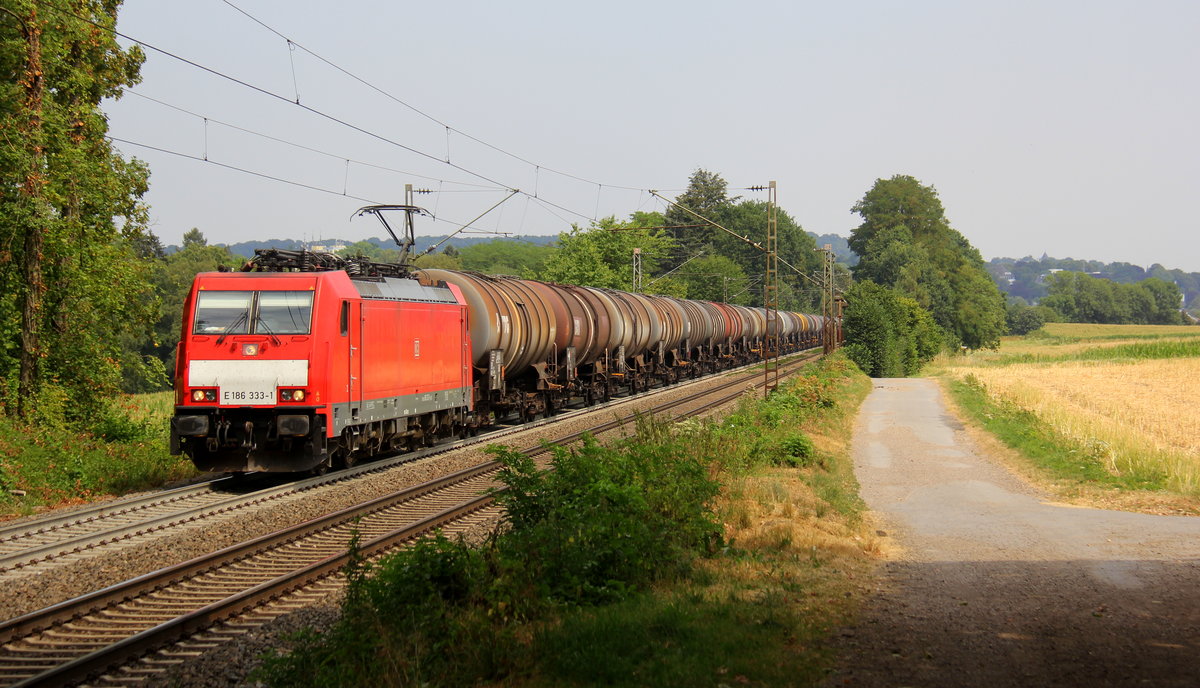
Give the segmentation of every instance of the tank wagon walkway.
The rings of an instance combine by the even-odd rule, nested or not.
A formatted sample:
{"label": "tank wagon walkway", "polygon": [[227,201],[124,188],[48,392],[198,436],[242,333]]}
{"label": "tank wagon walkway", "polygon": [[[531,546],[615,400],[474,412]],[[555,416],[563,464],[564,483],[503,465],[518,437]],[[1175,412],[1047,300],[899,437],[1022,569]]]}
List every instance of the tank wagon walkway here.
{"label": "tank wagon walkway", "polygon": [[901,552],[886,562],[879,590],[868,600],[856,626],[842,630],[833,641],[840,655],[838,671],[826,683],[834,686],[1200,686],[1200,518],[1157,516],[1054,505],[979,451],[945,409],[936,382],[922,379],[880,379],[860,411],[854,447],[855,467],[867,505],[877,513]]}

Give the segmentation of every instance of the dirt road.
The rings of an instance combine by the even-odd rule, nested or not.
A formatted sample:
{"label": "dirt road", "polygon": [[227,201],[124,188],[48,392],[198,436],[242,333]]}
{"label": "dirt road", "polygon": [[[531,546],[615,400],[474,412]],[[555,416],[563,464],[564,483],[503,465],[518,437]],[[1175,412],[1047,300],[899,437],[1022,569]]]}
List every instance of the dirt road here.
{"label": "dirt road", "polygon": [[878,379],[859,416],[854,449],[856,470],[867,505],[882,518],[883,528],[902,550],[886,563],[880,589],[869,601],[857,626],[843,630],[834,641],[841,656],[839,672],[829,679],[828,686],[1200,686],[1200,518],[1157,516],[1055,505],[976,449],[956,419],[948,416],[935,381],[919,379]]}

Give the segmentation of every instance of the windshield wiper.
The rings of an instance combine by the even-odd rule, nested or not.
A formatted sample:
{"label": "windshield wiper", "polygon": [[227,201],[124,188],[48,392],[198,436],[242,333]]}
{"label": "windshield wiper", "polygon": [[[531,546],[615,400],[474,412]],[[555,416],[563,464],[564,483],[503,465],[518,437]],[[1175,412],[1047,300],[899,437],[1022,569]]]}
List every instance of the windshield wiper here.
{"label": "windshield wiper", "polygon": [[266,321],[261,318],[257,318],[254,329],[257,333],[260,327],[269,334],[272,342],[276,346],[281,346],[281,340],[276,335]]}
{"label": "windshield wiper", "polygon": [[243,313],[226,327],[216,341],[216,344],[220,345],[231,332],[234,329],[246,321],[248,315],[248,311]]}

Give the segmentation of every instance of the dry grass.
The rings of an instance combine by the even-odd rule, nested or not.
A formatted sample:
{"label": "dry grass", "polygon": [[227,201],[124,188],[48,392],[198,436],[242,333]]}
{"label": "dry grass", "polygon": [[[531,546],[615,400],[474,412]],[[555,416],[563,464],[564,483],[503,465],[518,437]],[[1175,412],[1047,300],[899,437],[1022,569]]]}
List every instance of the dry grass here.
{"label": "dry grass", "polygon": [[854,415],[872,387],[866,377],[857,377],[835,409],[818,416],[800,428],[812,441],[823,465],[803,468],[774,467],[761,469],[730,481],[718,505],[718,513],[724,524],[726,540],[739,550],[757,554],[740,558],[733,565],[718,559],[710,564],[721,568],[714,578],[721,581],[706,593],[717,598],[725,596],[792,607],[803,615],[838,623],[855,607],[846,603],[861,596],[875,562],[888,554],[892,541],[878,530],[872,515],[845,503],[846,498],[858,499],[850,454]]}
{"label": "dry grass", "polygon": [[796,474],[800,472],[821,469],[777,469],[740,479],[729,491],[721,512],[724,517],[727,540],[746,550],[765,550],[807,556],[820,552],[821,556],[856,557],[863,553],[880,554],[882,545],[869,526],[861,519],[848,519],[838,514],[802,480]]}
{"label": "dry grass", "polygon": [[1185,341],[1200,335],[1200,328],[1139,326],[1058,324],[1046,326],[1050,337],[1005,338],[998,351],[943,358],[936,363],[941,372],[962,380],[971,375],[986,387],[989,397],[1030,412],[1081,449],[1083,453],[1101,461],[1112,474],[1120,476],[1157,476],[1172,490],[1184,495],[1200,496],[1200,417],[1194,412],[1200,405],[1200,358],[1130,359],[997,364],[1016,355],[1075,356],[1094,349],[1145,340],[1158,342]]}

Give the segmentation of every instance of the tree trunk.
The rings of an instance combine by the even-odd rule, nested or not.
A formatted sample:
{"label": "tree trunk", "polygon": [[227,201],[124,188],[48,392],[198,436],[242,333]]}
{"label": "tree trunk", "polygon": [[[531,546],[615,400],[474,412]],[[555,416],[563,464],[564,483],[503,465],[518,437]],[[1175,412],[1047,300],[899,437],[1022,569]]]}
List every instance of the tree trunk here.
{"label": "tree trunk", "polygon": [[21,189],[31,211],[25,234],[23,261],[24,290],[22,296],[22,348],[19,362],[20,366],[17,407],[18,416],[28,418],[35,402],[39,384],[39,366],[41,355],[40,335],[42,318],[42,302],[45,292],[42,270],[43,251],[47,217],[44,211],[43,191],[45,159],[42,115],[44,83],[40,37],[41,28],[36,9],[32,8],[22,27],[26,45],[26,68],[22,78],[25,95],[23,106],[27,117],[24,135],[31,154],[29,168]]}

